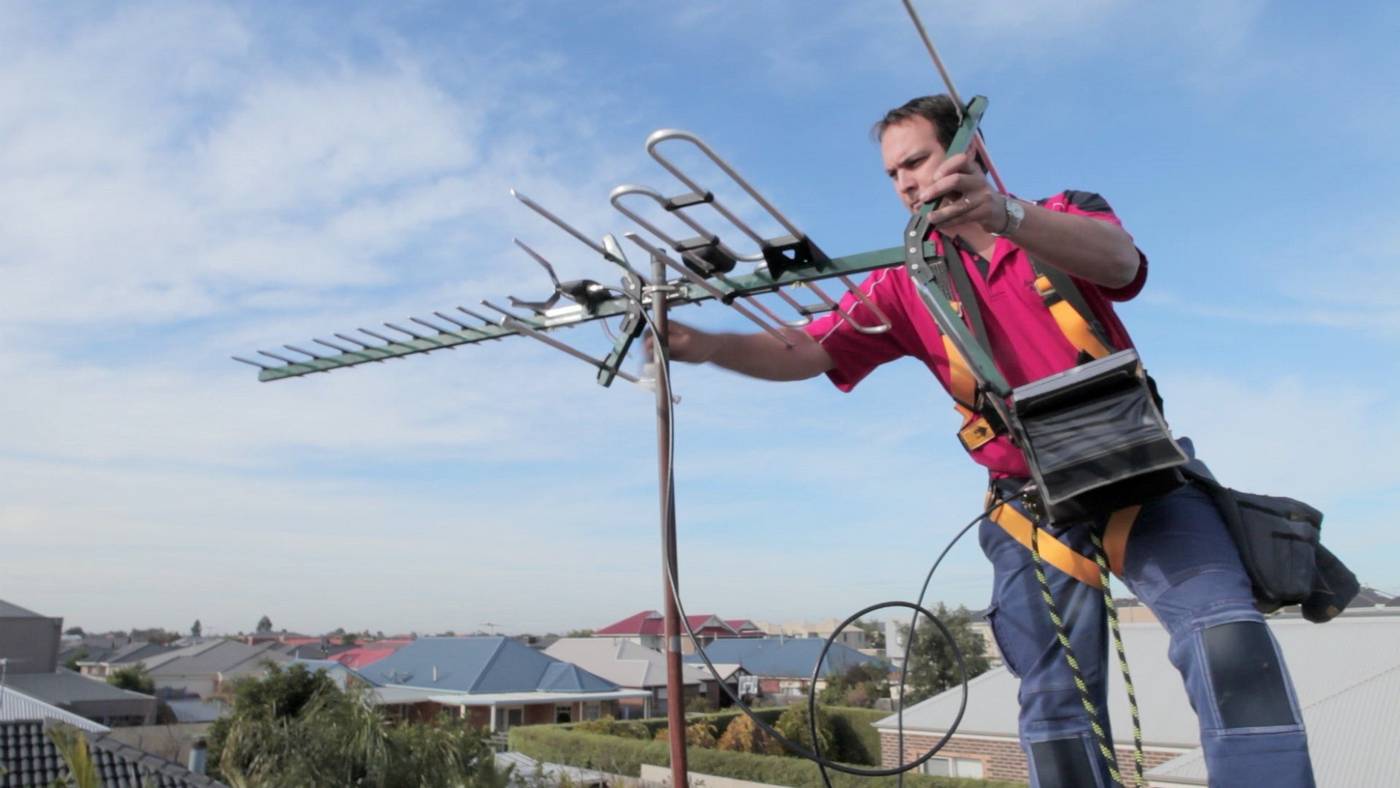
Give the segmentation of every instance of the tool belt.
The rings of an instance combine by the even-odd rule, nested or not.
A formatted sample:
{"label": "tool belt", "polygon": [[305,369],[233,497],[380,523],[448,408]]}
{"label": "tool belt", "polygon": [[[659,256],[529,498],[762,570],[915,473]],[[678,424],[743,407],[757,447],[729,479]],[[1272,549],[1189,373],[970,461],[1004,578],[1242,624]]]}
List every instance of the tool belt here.
{"label": "tool belt", "polygon": [[1261,612],[1271,613],[1287,605],[1300,605],[1303,617],[1316,623],[1326,622],[1342,612],[1360,590],[1356,576],[1333,554],[1319,542],[1323,514],[1312,506],[1292,498],[1247,493],[1225,487],[1208,475],[1188,468],[1184,471],[1191,482],[1207,493],[1219,511],[1236,545],[1243,565],[1251,580],[1256,606]]}

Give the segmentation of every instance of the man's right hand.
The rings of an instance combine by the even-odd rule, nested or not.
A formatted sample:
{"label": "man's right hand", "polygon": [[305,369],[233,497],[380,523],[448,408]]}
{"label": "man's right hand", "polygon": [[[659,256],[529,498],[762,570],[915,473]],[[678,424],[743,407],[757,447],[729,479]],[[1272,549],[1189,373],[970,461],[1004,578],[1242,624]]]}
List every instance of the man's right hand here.
{"label": "man's right hand", "polygon": [[[700,364],[711,361],[723,343],[723,335],[707,332],[670,319],[668,323],[668,350],[671,361]],[[645,346],[648,356],[653,355],[653,335],[648,331],[645,337]]]}

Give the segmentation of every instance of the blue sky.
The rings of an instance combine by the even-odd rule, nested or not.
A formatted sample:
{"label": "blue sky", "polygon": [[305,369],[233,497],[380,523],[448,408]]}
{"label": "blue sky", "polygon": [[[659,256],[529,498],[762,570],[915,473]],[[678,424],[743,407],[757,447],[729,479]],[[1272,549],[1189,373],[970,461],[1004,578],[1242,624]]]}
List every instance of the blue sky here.
{"label": "blue sky", "polygon": [[[599,626],[660,603],[652,406],[646,393],[627,384],[601,389],[585,366],[525,339],[269,385],[227,357],[505,295],[543,296],[542,277],[510,244],[518,236],[551,257],[564,277],[611,277],[600,260],[508,198],[513,185],[595,236],[632,229],[605,199],[623,181],[678,190],[642,150],[651,129],[684,127],[706,138],[832,255],[890,246],[904,221],[866,131],[886,109],[939,84],[899,2],[888,2],[388,4],[129,3],[7,4],[0,29],[0,413],[0,597],[86,626],[250,629],[262,614],[291,629],[474,630],[489,621],[511,632]],[[1229,485],[1307,499],[1327,512],[1326,540],[1370,585],[1400,593],[1400,556],[1391,513],[1399,509],[1400,234],[1393,223],[1400,115],[1395,6],[1226,3],[1025,2],[990,4],[918,3],[962,92],[992,99],[984,130],[1010,189],[1031,198],[1074,187],[1105,194],[1153,262],[1147,292],[1121,310],[1167,399],[1169,416]],[[957,448],[948,399],[916,363],[901,362],[843,396],[823,381],[764,385],[705,368],[676,370],[681,571],[689,609],[762,620],[841,616],[877,601],[911,598],[936,551],[980,503],[981,475]],[[974,540],[965,542],[935,582],[934,596],[955,604],[984,605],[990,578]],[[683,317],[706,327],[742,327],[723,307],[706,304]],[[592,326],[568,337],[595,351],[607,340]]]}

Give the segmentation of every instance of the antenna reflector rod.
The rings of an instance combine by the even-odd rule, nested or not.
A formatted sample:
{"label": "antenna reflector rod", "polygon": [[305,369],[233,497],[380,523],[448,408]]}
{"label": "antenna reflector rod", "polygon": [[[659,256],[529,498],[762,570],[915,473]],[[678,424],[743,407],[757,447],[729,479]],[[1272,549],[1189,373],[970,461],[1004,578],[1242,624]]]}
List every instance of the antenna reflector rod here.
{"label": "antenna reflector rod", "polygon": [[563,220],[559,217],[524,195],[512,188],[509,193],[532,210],[553,223],[604,257],[608,257],[609,253],[606,249]]}
{"label": "antenna reflector rod", "polygon": [[[506,310],[487,301],[482,301],[484,306],[500,313],[504,316],[501,323],[505,327],[512,329],[538,340],[552,347],[589,364],[599,369],[605,369],[606,365],[603,360],[591,356],[530,326],[524,321]],[[640,384],[640,380],[636,376],[619,369],[615,373],[618,377],[635,384]]]}

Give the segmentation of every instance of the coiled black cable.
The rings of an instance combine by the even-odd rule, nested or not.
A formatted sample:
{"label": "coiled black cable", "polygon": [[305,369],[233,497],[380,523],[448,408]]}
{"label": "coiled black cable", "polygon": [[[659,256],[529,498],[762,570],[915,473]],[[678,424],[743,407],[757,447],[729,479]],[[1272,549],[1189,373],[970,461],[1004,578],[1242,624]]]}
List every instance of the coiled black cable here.
{"label": "coiled black cable", "polygon": [[[808,693],[808,721],[813,750],[793,741],[762,720],[723,681],[689,622],[673,571],[669,544],[663,544],[666,579],[678,612],[680,621],[706,668],[728,699],[761,730],[790,752],[815,763],[827,788],[833,786],[827,768],[856,776],[878,777],[897,776],[901,786],[903,774],[922,765],[942,749],[955,733],[965,712],[968,698],[968,679],[964,657],[958,644],[945,624],[922,604],[935,572],[946,556],[962,537],[999,505],[998,501],[965,524],[943,549],[927,573],[917,601],[892,600],[867,607],[849,617],[838,626],[826,640],[814,667]],[[896,607],[910,609],[913,613],[900,674],[900,695],[902,700],[908,664],[917,631],[918,618],[921,613],[933,623],[950,645],[958,665],[962,694],[958,712],[942,738],[920,757],[895,767],[865,769],[830,760],[821,753],[816,724],[816,685],[822,665],[840,633],[861,617],[877,610]],[[669,375],[670,359],[665,343],[657,341],[653,346],[660,361],[656,365],[656,380],[661,400],[666,408],[668,429],[665,437],[668,474],[663,482],[662,511],[669,514],[673,505],[675,441],[673,394]],[[654,336],[661,335],[641,299],[630,293],[614,288],[607,289],[633,301]],[[900,760],[903,761],[903,703],[897,711]]]}

